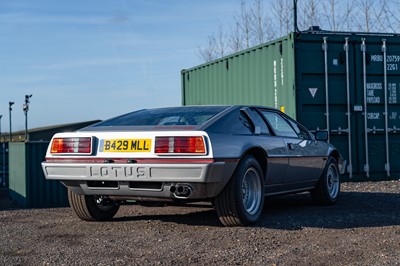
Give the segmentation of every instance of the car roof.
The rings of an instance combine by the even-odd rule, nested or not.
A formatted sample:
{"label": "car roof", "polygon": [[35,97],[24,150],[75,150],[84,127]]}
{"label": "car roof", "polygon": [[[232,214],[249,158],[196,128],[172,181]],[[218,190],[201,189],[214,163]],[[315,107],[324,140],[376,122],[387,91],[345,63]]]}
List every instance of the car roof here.
{"label": "car roof", "polygon": [[112,131],[117,129],[122,131],[135,129],[139,131],[152,129],[159,130],[162,128],[164,130],[174,130],[178,129],[187,130],[196,130],[204,128],[213,123],[221,117],[234,110],[250,107],[260,108],[272,110],[277,110],[269,107],[250,105],[193,105],[187,106],[166,107],[143,109],[135,111],[105,120],[95,124],[79,130],[80,131]]}

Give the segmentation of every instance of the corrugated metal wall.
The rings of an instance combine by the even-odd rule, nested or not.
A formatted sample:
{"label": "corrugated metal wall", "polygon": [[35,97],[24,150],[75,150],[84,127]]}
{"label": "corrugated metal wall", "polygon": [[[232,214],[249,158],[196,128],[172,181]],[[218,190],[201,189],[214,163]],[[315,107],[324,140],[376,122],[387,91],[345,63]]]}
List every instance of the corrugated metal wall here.
{"label": "corrugated metal wall", "polygon": [[293,35],[289,36],[267,44],[258,46],[222,59],[190,69],[182,71],[182,99],[183,105],[195,105],[208,104],[212,105],[225,104],[241,104],[264,105],[272,106],[279,109],[283,107],[289,115],[295,117],[295,110],[294,72]]}
{"label": "corrugated metal wall", "polygon": [[0,188],[4,188],[8,187],[8,143],[4,142],[0,142]]}
{"label": "corrugated metal wall", "polygon": [[67,190],[59,181],[47,181],[43,174],[41,163],[44,159],[49,142],[33,142],[25,143],[11,142],[9,145],[9,183],[10,197],[23,207],[32,208],[57,207],[64,207],[68,206]]}

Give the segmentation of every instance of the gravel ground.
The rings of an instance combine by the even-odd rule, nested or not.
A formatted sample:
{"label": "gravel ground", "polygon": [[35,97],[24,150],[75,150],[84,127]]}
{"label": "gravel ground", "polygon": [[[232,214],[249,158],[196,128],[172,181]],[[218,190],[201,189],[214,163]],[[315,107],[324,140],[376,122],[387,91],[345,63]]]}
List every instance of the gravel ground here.
{"label": "gravel ground", "polygon": [[253,227],[226,228],[221,225],[214,211],[209,204],[199,204],[189,207],[166,206],[162,207],[122,206],[114,220],[110,222],[84,222],[79,220],[70,208],[20,210],[10,209],[0,211],[0,232],[2,237],[0,248],[0,265],[7,265],[400,265],[400,181],[344,183],[340,200],[336,205],[326,207],[313,205],[308,193],[267,199],[263,214],[259,222]]}

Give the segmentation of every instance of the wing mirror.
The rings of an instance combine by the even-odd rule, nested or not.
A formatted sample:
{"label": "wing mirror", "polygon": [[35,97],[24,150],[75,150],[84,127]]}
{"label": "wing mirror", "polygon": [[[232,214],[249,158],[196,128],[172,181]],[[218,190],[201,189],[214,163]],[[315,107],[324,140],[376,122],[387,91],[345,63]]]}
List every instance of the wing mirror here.
{"label": "wing mirror", "polygon": [[326,131],[317,131],[313,134],[315,135],[315,139],[319,141],[325,141],[325,143],[328,139],[328,132]]}

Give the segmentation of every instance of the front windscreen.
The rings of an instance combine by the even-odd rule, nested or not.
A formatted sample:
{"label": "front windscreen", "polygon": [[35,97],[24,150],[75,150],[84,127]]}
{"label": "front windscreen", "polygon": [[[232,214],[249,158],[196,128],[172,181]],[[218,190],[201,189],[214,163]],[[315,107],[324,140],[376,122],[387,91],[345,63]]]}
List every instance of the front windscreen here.
{"label": "front windscreen", "polygon": [[157,126],[190,125],[200,125],[227,108],[226,106],[195,106],[191,107],[176,107],[152,109],[146,109],[137,111],[120,116],[98,123],[93,127],[120,126]]}

